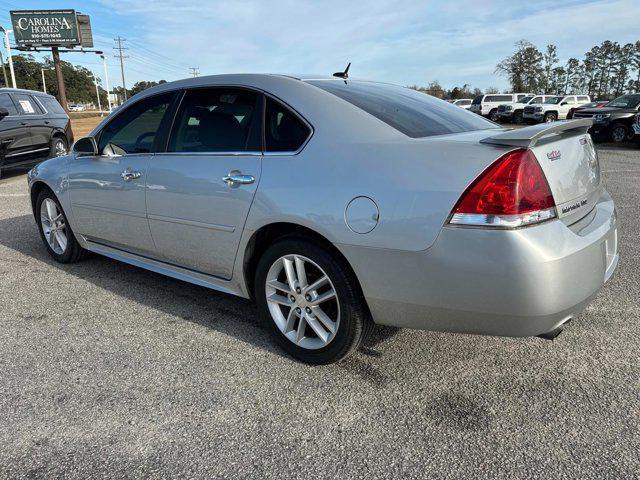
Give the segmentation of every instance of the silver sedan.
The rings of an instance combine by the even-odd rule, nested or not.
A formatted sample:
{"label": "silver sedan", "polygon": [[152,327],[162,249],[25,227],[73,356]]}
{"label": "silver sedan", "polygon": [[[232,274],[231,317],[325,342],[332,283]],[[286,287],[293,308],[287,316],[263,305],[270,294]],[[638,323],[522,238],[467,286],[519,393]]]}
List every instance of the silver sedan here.
{"label": "silver sedan", "polygon": [[202,77],[170,83],[141,92],[102,122],[88,137],[76,141],[71,154],[42,162],[28,174],[34,213],[45,246],[53,258],[62,263],[79,261],[86,250],[219,291],[254,299],[275,340],[295,358],[318,365],[340,360],[358,348],[373,324],[489,335],[554,337],[568,320],[580,313],[612,274],[618,264],[615,205],[602,184],[597,155],[587,131],[592,120],[544,124],[508,131],[474,114],[425,94],[393,85],[348,79],[245,74]]}

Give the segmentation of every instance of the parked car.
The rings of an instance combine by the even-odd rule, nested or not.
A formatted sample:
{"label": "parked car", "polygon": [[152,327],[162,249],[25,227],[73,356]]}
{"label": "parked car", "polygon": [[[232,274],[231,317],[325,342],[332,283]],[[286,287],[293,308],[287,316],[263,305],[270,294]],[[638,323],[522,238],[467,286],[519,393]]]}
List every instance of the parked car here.
{"label": "parked car", "polygon": [[633,139],[634,139],[636,143],[640,144],[640,113],[636,113],[634,121],[632,128],[634,133],[634,135]]}
{"label": "parked car", "polygon": [[530,95],[522,98],[518,101],[499,105],[498,112],[499,120],[502,122],[519,124],[523,122],[523,114],[524,108],[528,105],[537,105],[543,103],[548,98],[553,97],[553,95]]}
{"label": "parked car", "polygon": [[532,94],[522,93],[514,93],[512,94],[495,94],[479,95],[474,98],[470,107],[470,111],[486,117],[495,122],[499,121],[498,110],[499,104],[511,103],[515,103]]}
{"label": "parked car", "polygon": [[460,107],[468,110],[470,108],[472,101],[472,99],[458,99],[453,101],[453,104]]}
{"label": "parked car", "polygon": [[600,108],[605,106],[610,102],[607,100],[603,101],[596,101],[592,102],[576,107],[570,109],[567,115],[567,119],[572,119],[575,112],[578,112],[587,109]]}
{"label": "parked car", "polygon": [[29,167],[47,157],[66,155],[69,146],[73,140],[69,117],[53,96],[40,92],[18,89],[0,88],[0,171],[18,167]]}
{"label": "parked car", "polygon": [[328,78],[243,74],[191,78],[154,87],[137,94],[74,146],[72,154],[41,162],[28,175],[33,211],[46,250],[58,263],[78,262],[87,250],[189,282],[257,301],[259,314],[278,343],[295,358],[317,365],[337,361],[355,350],[375,323],[399,327],[508,336],[556,336],[563,324],[583,310],[617,266],[616,219],[613,201],[602,185],[596,152],[587,132],[591,119],[508,130],[448,103],[413,90],[382,83]]}
{"label": "parked car", "polygon": [[71,112],[81,112],[86,110],[86,108],[84,105],[78,104],[68,104],[68,110]]}
{"label": "parked car", "polygon": [[525,107],[523,115],[524,120],[528,123],[549,122],[553,122],[559,120],[565,120],[570,109],[585,104],[590,103],[592,99],[587,95],[565,95],[563,96],[554,96],[547,99],[541,104],[536,106],[529,106]]}
{"label": "parked car", "polygon": [[590,131],[595,139],[609,140],[618,143],[626,140],[630,140],[633,135],[633,125],[636,113],[640,110],[640,94],[628,94],[619,97],[609,102],[607,106],[597,109],[587,109],[575,113],[574,118],[593,118],[594,124]]}

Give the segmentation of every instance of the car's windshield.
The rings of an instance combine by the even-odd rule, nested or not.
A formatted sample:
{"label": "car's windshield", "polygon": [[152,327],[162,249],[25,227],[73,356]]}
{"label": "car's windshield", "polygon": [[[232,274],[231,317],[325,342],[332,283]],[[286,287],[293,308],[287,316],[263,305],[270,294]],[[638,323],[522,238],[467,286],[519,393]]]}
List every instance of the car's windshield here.
{"label": "car's windshield", "polygon": [[606,105],[608,107],[623,108],[637,108],[640,104],[640,94],[631,94],[629,95],[624,95],[615,99]]}
{"label": "car's windshield", "polygon": [[544,103],[547,104],[557,104],[565,97],[561,97],[559,96],[557,97],[550,97],[546,99],[545,99]]}
{"label": "car's windshield", "polygon": [[520,99],[518,103],[528,103],[532,98],[533,100],[533,96],[527,96]]}
{"label": "car's windshield", "polygon": [[496,128],[496,125],[480,116],[424,93],[408,88],[387,84],[369,82],[326,80],[310,80],[309,83],[344,100],[361,109],[399,131],[410,137],[415,138]]}

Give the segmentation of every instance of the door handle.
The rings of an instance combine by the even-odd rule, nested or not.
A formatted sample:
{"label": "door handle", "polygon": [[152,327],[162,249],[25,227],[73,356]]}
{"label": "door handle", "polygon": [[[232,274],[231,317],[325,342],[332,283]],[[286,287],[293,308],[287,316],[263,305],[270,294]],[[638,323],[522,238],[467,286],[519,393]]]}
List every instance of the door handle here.
{"label": "door handle", "polygon": [[128,168],[121,173],[121,178],[125,181],[129,181],[140,178],[142,174],[142,173],[138,171],[134,171]]}
{"label": "door handle", "polygon": [[255,182],[255,177],[251,175],[245,175],[235,170],[223,177],[222,176],[222,181],[229,185],[229,186],[251,184]]}

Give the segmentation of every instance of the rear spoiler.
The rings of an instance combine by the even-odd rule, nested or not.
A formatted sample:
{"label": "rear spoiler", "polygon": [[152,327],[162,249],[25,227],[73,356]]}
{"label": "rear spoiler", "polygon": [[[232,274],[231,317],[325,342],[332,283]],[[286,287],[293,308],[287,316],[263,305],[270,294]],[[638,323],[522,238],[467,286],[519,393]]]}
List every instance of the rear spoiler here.
{"label": "rear spoiler", "polygon": [[586,132],[593,124],[593,120],[589,118],[580,119],[547,123],[542,123],[525,128],[507,130],[490,137],[484,139],[480,141],[482,143],[530,148],[534,147],[539,140],[545,137],[555,134],[563,134],[567,133],[577,135]]}

